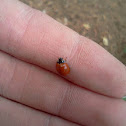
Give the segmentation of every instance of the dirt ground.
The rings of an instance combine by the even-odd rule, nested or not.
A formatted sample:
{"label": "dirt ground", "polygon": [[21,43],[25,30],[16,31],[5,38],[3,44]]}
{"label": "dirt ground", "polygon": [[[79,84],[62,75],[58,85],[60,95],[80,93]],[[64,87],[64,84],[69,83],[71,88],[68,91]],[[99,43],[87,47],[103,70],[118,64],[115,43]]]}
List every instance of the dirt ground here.
{"label": "dirt ground", "polygon": [[123,63],[126,65],[126,0],[20,0],[23,2],[29,5],[34,8],[38,9],[45,13],[46,13],[58,21],[74,30],[82,35],[83,35],[93,40],[102,46]]}

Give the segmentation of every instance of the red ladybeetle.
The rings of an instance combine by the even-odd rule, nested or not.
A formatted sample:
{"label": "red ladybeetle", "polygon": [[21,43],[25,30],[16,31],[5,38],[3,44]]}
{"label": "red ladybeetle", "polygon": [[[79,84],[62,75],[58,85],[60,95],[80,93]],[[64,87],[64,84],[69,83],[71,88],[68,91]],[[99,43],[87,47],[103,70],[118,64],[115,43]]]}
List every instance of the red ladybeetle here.
{"label": "red ladybeetle", "polygon": [[64,60],[63,58],[59,58],[56,64],[56,68],[58,72],[62,75],[66,75],[70,73],[70,69],[68,65]]}

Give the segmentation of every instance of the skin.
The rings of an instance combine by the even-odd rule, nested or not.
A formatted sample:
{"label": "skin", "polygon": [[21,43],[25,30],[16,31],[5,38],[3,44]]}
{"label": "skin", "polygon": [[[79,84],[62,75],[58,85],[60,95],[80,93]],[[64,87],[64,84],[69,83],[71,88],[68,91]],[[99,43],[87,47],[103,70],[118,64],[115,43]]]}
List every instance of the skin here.
{"label": "skin", "polygon": [[[120,62],[101,47],[94,42],[80,35],[68,28],[64,26],[48,16],[16,0],[0,0],[0,126],[7,126],[11,125],[16,126],[33,126],[37,125],[48,126],[99,126],[126,126],[126,102],[121,99],[122,97],[126,95],[126,67]],[[67,57],[67,62],[70,66],[71,70],[69,75],[62,77],[56,72],[56,62],[58,57]]]}

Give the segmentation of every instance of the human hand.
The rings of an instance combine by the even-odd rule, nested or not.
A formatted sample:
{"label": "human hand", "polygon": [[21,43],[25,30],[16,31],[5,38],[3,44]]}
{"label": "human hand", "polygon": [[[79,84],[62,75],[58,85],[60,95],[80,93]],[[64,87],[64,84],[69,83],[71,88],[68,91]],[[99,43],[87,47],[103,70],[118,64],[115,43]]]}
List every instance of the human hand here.
{"label": "human hand", "polygon": [[[41,125],[46,126],[76,126],[80,125],[85,126],[126,126],[126,102],[121,99],[122,97],[126,95],[126,67],[101,47],[92,41],[79,35],[75,32],[57,22],[53,19],[39,11],[35,10],[20,2],[15,0],[2,0],[0,6],[0,96],[0,126],[37,126]],[[56,62],[60,56],[66,58],[71,69],[70,74],[66,76],[60,76],[56,70]]]}

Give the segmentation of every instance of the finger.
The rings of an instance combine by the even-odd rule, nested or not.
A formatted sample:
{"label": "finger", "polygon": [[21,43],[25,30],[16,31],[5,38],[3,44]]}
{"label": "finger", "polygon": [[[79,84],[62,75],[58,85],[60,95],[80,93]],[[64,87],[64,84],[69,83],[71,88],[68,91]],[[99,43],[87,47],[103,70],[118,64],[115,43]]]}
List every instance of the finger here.
{"label": "finger", "polygon": [[43,112],[41,112],[36,110],[14,102],[1,97],[0,98],[0,125],[3,126],[41,126],[39,125],[44,126],[80,126],[76,124],[62,119],[52,115],[47,114]]}
{"label": "finger", "polygon": [[79,87],[78,87],[50,72],[33,65],[21,61],[1,52],[0,55],[0,94],[5,97],[21,103],[39,110],[44,111],[71,121],[79,124],[88,126],[92,125],[97,126],[114,126],[118,123],[118,126],[123,126],[126,122],[125,118],[126,114],[126,103],[120,99],[116,99],[103,96],[89,91],[83,88]]}
{"label": "finger", "polygon": [[118,61],[106,51],[95,43],[83,37],[81,37],[76,33],[66,27],[63,26],[55,21],[51,18],[44,14],[38,11],[33,10],[27,6],[17,1],[7,0],[3,0],[0,6],[1,10],[0,11],[1,18],[0,22],[0,26],[2,30],[0,32],[0,49],[18,58],[37,65],[41,67],[54,72],[57,73],[55,66],[56,62],[59,57],[67,57],[67,61],[70,66],[71,70],[70,74],[65,78],[72,82],[86,88],[104,95],[106,95],[120,98],[126,94],[126,80],[125,76],[126,74],[126,70],[125,66]]}

